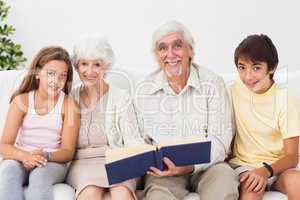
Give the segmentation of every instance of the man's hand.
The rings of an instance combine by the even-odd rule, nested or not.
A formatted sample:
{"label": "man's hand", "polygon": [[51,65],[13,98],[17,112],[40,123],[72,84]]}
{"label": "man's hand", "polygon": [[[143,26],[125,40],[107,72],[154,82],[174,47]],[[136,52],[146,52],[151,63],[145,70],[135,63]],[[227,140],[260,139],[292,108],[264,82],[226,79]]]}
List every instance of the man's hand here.
{"label": "man's hand", "polygon": [[263,167],[262,168],[258,168],[254,170],[245,172],[240,175],[240,182],[242,183],[242,187],[246,189],[247,192],[255,192],[260,193],[264,191],[267,184],[268,177],[269,175],[267,170]]}
{"label": "man's hand", "polygon": [[182,175],[193,172],[194,168],[194,166],[189,166],[177,167],[171,160],[166,157],[164,157],[163,160],[167,167],[167,170],[163,171],[160,170],[154,167],[150,167],[150,170],[152,171],[148,171],[147,174],[158,177],[174,176],[178,175]]}

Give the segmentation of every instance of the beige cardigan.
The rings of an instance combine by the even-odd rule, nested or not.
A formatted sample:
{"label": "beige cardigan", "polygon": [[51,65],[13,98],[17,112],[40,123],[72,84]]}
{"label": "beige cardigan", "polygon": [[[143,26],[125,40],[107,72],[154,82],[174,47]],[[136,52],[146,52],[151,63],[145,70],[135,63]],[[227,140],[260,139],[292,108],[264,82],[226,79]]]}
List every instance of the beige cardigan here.
{"label": "beige cardigan", "polygon": [[[118,147],[130,146],[138,144],[145,143],[140,133],[139,129],[135,110],[132,99],[127,91],[119,88],[112,85],[109,85],[107,104],[105,116],[105,130],[109,145],[113,148]],[[71,94],[77,103],[79,103],[80,97],[80,88],[83,86],[80,86],[74,89]]]}

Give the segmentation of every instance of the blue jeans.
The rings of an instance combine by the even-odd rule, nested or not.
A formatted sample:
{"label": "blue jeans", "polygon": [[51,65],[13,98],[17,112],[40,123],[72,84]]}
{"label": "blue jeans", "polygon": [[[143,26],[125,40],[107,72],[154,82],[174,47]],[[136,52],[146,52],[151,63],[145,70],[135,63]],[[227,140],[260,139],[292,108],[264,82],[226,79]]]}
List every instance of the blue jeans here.
{"label": "blue jeans", "polygon": [[0,200],[24,200],[25,198],[23,190],[23,186],[28,184],[28,194],[26,200],[53,200],[53,185],[60,182],[64,181],[67,171],[66,164],[61,164],[53,162],[49,162],[46,166],[42,167],[37,167],[30,171],[27,171],[19,161],[13,160],[3,160],[0,164]]}

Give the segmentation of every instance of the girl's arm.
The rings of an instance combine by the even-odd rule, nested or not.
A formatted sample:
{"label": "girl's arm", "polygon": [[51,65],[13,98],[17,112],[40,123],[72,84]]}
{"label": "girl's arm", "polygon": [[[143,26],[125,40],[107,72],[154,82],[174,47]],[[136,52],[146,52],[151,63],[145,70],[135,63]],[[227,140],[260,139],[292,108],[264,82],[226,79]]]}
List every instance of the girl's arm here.
{"label": "girl's arm", "polygon": [[23,161],[27,156],[30,153],[19,149],[14,146],[15,141],[20,127],[22,124],[24,116],[26,115],[28,102],[27,98],[27,94],[21,94],[23,95],[16,96],[11,103],[8,111],[6,120],[0,144],[0,152],[4,159],[10,159],[17,160],[23,162]]}
{"label": "girl's arm", "polygon": [[80,111],[79,107],[75,101],[71,98],[71,97],[67,96],[64,100],[62,114],[63,112],[63,117],[62,138],[62,142],[61,147],[58,151],[52,152],[50,157],[50,161],[61,162],[67,162],[72,160],[76,150],[77,140],[78,135],[79,131],[80,121]]}

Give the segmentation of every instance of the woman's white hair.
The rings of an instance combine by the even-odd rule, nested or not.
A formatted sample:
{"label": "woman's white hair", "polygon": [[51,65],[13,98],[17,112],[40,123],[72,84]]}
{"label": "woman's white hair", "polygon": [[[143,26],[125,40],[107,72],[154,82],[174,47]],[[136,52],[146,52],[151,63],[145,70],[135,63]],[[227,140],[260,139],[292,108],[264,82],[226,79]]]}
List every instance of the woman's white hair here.
{"label": "woman's white hair", "polygon": [[76,66],[81,59],[88,59],[97,60],[97,59],[101,60],[107,64],[109,68],[110,67],[114,64],[115,60],[115,55],[109,43],[105,38],[98,35],[85,35],[80,38],[78,42],[74,44],[73,51],[73,57],[72,55],[73,64]]}
{"label": "woman's white hair", "polygon": [[194,40],[189,30],[181,23],[177,21],[171,20],[173,21],[169,21],[159,26],[155,31],[152,36],[152,49],[154,53],[158,41],[164,37],[165,36],[172,33],[181,32],[183,35],[184,39],[190,46],[193,52],[194,50]]}

